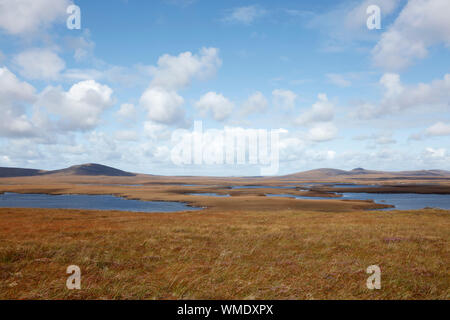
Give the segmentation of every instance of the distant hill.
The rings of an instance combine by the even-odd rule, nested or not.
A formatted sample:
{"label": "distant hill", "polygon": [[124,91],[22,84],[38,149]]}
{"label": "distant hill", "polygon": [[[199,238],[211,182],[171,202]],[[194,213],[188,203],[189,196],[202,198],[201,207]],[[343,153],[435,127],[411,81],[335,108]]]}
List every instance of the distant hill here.
{"label": "distant hill", "polygon": [[44,171],[36,169],[15,168],[4,167],[0,167],[0,177],[15,177],[30,176],[34,176],[42,174]]}
{"label": "distant hill", "polygon": [[[403,178],[416,179],[424,178],[433,179],[450,179],[450,171],[434,169],[433,170],[401,171],[396,172],[368,170],[363,168],[356,168],[350,171],[330,168],[321,168],[287,175],[283,176],[271,177],[275,179],[298,180],[320,180],[348,178],[351,179],[373,179],[371,178],[380,179],[395,178],[399,179]],[[91,163],[87,164],[77,165],[63,169],[49,171],[34,169],[12,168],[4,167],[0,167],[0,178],[5,177],[19,177],[47,175],[88,176],[106,176],[125,177],[136,176],[136,174],[124,171],[111,167],[99,164]],[[248,179],[262,178],[264,177],[245,177]]]}
{"label": "distant hill", "polygon": [[94,176],[135,176],[135,174],[100,164],[91,163],[89,164],[85,164],[72,166],[68,168],[57,170],[49,171],[34,169],[10,168],[4,167],[0,167],[0,177],[22,177],[27,176],[50,175],[71,175]]}
{"label": "distant hill", "polygon": [[65,169],[51,171],[47,171],[46,174],[74,175],[93,176],[135,176],[135,174],[117,169],[115,168],[99,164],[91,163],[89,164],[76,165]]}
{"label": "distant hill", "polygon": [[280,178],[293,179],[326,179],[338,177],[347,178],[357,178],[366,176],[369,177],[405,177],[418,178],[423,177],[450,178],[450,171],[442,170],[430,170],[408,171],[402,171],[396,172],[367,170],[363,168],[356,168],[349,171],[336,169],[326,168],[318,169],[295,173],[283,176]]}

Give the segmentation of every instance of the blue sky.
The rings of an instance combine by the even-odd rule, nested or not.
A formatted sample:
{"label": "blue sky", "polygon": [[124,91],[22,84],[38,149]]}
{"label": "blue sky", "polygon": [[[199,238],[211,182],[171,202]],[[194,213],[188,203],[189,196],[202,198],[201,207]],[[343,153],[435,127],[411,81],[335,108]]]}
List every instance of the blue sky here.
{"label": "blue sky", "polygon": [[[306,1],[115,0],[111,1],[28,0],[0,1],[0,106],[4,116],[0,128],[0,165],[50,169],[88,162],[97,162],[136,172],[181,175],[259,175],[259,165],[176,165],[170,156],[175,142],[171,136],[178,130],[192,130],[194,121],[202,121],[204,130],[231,128],[275,130],[281,129],[279,149],[279,174],[324,167],[347,169],[362,167],[381,170],[450,169],[450,21],[444,14],[450,12],[450,2],[442,0]],[[71,30],[66,27],[67,7],[74,3],[81,9],[81,30]],[[366,8],[376,4],[381,10],[381,29],[368,30]],[[217,140],[210,144],[217,148]]]}

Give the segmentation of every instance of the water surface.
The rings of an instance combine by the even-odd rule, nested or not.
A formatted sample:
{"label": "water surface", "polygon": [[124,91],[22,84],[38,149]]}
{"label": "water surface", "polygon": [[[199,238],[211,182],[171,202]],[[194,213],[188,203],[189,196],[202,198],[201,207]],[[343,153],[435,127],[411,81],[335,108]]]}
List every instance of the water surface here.
{"label": "water surface", "polygon": [[343,193],[342,199],[365,200],[373,200],[377,203],[395,205],[394,209],[403,210],[408,210],[421,209],[428,207],[446,209],[450,210],[450,195],[446,194],[427,194],[405,193],[356,193]]}
{"label": "water surface", "polygon": [[348,192],[342,193],[342,197],[338,198],[316,197],[312,197],[284,194],[265,194],[269,197],[285,197],[308,200],[330,200],[334,199],[337,200],[341,199],[352,200],[372,200],[376,203],[394,205],[396,208],[388,208],[382,210],[409,210],[422,209],[426,207],[438,208],[450,210],[450,195],[444,194],[425,194],[403,193],[355,193]]}
{"label": "water surface", "polygon": [[112,210],[138,212],[174,212],[200,209],[201,208],[191,207],[184,203],[180,202],[151,201],[131,200],[110,195],[62,195],[30,194],[5,193],[0,195],[0,207],[5,208],[49,208],[72,209],[105,210]]}

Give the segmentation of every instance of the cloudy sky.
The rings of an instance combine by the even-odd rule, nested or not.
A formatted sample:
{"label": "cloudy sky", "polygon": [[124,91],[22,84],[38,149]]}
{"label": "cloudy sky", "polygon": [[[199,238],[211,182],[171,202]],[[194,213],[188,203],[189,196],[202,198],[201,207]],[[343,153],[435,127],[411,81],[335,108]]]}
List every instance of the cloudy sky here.
{"label": "cloudy sky", "polygon": [[[194,121],[202,121],[204,129],[240,128],[273,130],[280,129],[280,174],[324,167],[347,169],[358,167],[381,170],[450,169],[450,0],[303,1],[113,0],[0,0],[0,166],[54,169],[87,162],[96,162],[135,172],[181,175],[259,175],[259,165],[175,165],[171,159],[172,133],[179,129],[192,130]],[[381,10],[381,29],[367,29],[368,5],[378,5]],[[81,29],[69,29],[67,7],[74,3],[81,8]]]}

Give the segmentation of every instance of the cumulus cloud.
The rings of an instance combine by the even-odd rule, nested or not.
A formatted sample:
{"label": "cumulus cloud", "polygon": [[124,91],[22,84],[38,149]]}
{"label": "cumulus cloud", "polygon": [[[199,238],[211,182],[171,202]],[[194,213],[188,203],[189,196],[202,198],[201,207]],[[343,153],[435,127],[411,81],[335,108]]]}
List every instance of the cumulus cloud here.
{"label": "cumulus cloud", "polygon": [[447,123],[440,121],[420,132],[410,135],[409,139],[414,140],[421,140],[425,138],[431,137],[450,136],[450,123]]}
{"label": "cumulus cloud", "polygon": [[300,159],[307,145],[306,139],[304,139],[294,134],[287,135],[283,133],[280,137],[279,141],[280,159],[287,161],[294,161]]}
{"label": "cumulus cloud", "polygon": [[360,103],[358,108],[354,114],[361,119],[370,119],[389,114],[397,113],[406,110],[422,108],[426,111],[435,110],[433,111],[448,110],[450,103],[450,74],[446,74],[443,79],[434,80],[430,83],[420,83],[416,85],[406,86],[402,84],[398,74],[386,73],[381,78],[379,82],[384,91],[381,102],[377,104],[364,101]]}
{"label": "cumulus cloud", "polygon": [[252,24],[255,20],[263,16],[267,13],[265,9],[257,5],[252,5],[250,6],[238,7],[231,10],[229,12],[223,19],[224,22],[232,23],[236,23],[248,25]]}
{"label": "cumulus cloud", "polygon": [[201,97],[195,104],[196,109],[198,110],[202,116],[206,116],[209,112],[211,114],[214,120],[218,121],[222,121],[229,117],[232,112],[234,107],[234,103],[229,100],[222,95],[215,92],[208,92]]}
{"label": "cumulus cloud", "polygon": [[113,105],[112,89],[93,80],[87,80],[76,83],[66,92],[60,87],[56,87],[50,86],[44,89],[40,96],[37,104],[44,107],[51,113],[59,116],[59,127],[64,130],[87,130],[95,128],[100,123],[100,117],[104,110]]}
{"label": "cumulus cloud", "polygon": [[307,136],[311,141],[317,142],[321,142],[328,141],[334,139],[337,135],[338,130],[337,129],[334,124],[330,123],[322,123],[314,125],[312,128],[309,129]]}
{"label": "cumulus cloud", "polygon": [[276,108],[286,109],[290,110],[294,108],[295,107],[295,103],[297,99],[297,95],[293,92],[289,90],[279,89],[277,89],[272,91],[272,95],[273,103]]}
{"label": "cumulus cloud", "polygon": [[214,48],[202,48],[198,54],[193,54],[189,52],[182,53],[177,56],[172,56],[167,54],[162,56],[158,59],[157,66],[149,67],[150,73],[153,77],[149,87],[142,94],[139,105],[148,111],[148,118],[153,121],[159,122],[165,124],[180,124],[185,122],[184,117],[185,113],[182,107],[184,100],[176,91],[190,85],[193,78],[205,79],[215,74],[222,62],[218,55],[218,49]]}
{"label": "cumulus cloud", "polygon": [[430,46],[441,43],[450,46],[450,19],[448,19],[448,12],[450,12],[450,2],[447,0],[410,0],[403,9],[393,24],[382,34],[381,38],[373,50],[373,57],[375,64],[388,70],[400,70],[410,65],[414,60],[426,57]]}
{"label": "cumulus cloud", "polygon": [[219,57],[219,50],[216,48],[202,48],[198,54],[193,54],[190,52],[184,52],[176,56],[165,54],[158,59],[157,66],[150,67],[150,72],[153,76],[153,79],[150,85],[152,87],[158,87],[169,88],[174,90],[183,88],[189,85],[193,78],[205,79],[214,75],[222,63],[221,59]]}
{"label": "cumulus cloud", "polygon": [[148,118],[154,121],[166,124],[176,123],[184,119],[184,111],[181,107],[184,103],[184,98],[177,94],[177,92],[173,90],[169,90],[161,87],[151,87],[143,93],[140,99],[140,106],[147,110],[148,114]]}
{"label": "cumulus cloud", "polygon": [[241,113],[245,116],[254,113],[262,113],[266,111],[268,107],[268,101],[265,97],[261,92],[257,91],[248,97],[248,98],[242,105],[242,111]]}
{"label": "cumulus cloud", "polygon": [[40,32],[52,24],[57,21],[64,23],[66,16],[67,18],[66,8],[73,2],[68,0],[2,0],[0,3],[0,29],[1,29],[10,34],[17,35],[21,35]]}
{"label": "cumulus cloud", "polygon": [[316,122],[327,122],[333,120],[334,116],[334,105],[328,101],[327,95],[322,93],[318,95],[318,102],[314,103],[310,110],[307,111],[298,117],[295,121],[296,124],[301,125],[305,125]]}
{"label": "cumulus cloud", "polygon": [[24,78],[35,80],[55,80],[59,77],[60,73],[65,67],[65,63],[56,53],[49,49],[45,48],[33,48],[22,52],[13,57],[13,62],[19,67],[19,72]]}
{"label": "cumulus cloud", "polygon": [[35,92],[35,88],[29,84],[21,81],[8,69],[5,67],[0,69],[0,104],[2,112],[2,120],[0,123],[0,135],[4,136],[15,137],[31,136],[35,135],[35,127],[27,114],[27,105],[32,103],[36,100]]}
{"label": "cumulus cloud", "polygon": [[156,123],[152,121],[145,121],[144,124],[144,133],[147,138],[149,138],[154,141],[159,140],[166,140],[171,137],[170,136],[171,132],[167,126],[159,123]]}

